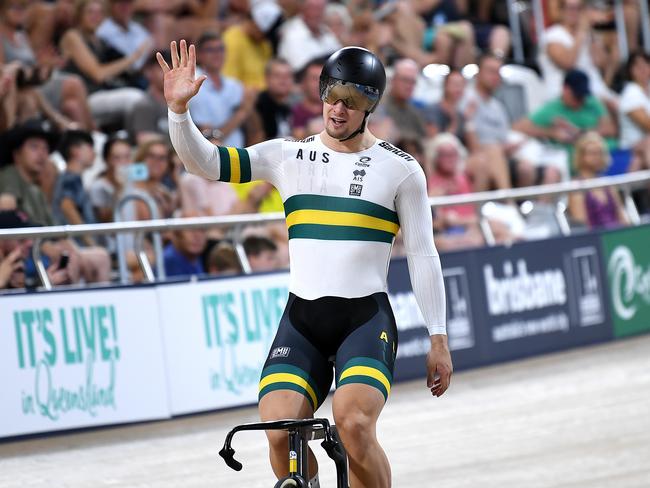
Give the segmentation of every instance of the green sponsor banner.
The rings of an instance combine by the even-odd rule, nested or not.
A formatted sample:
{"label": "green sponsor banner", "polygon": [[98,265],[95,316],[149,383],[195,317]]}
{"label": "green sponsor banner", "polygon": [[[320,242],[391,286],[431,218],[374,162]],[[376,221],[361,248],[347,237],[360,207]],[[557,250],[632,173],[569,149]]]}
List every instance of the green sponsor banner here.
{"label": "green sponsor banner", "polygon": [[0,385],[2,389],[0,407],[0,437],[64,429],[168,417],[169,412],[161,337],[158,326],[157,299],[154,288],[97,290],[90,291],[72,290],[60,293],[37,293],[0,296]]}
{"label": "green sponsor banner", "polygon": [[272,274],[203,281],[192,283],[162,285],[157,287],[167,367],[171,411],[174,415],[256,403],[260,374],[274,338],[288,298],[289,273],[272,273]]}
{"label": "green sponsor banner", "polygon": [[623,337],[650,331],[650,226],[642,226],[604,234],[602,238],[605,264],[607,271],[615,337]]}

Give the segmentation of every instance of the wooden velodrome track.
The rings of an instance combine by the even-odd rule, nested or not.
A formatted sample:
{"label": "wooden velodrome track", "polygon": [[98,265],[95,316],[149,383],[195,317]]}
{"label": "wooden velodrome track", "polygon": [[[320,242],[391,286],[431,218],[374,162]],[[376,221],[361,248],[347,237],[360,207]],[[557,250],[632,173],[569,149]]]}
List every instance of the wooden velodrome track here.
{"label": "wooden velodrome track", "polygon": [[[451,388],[443,398],[432,399],[421,381],[396,385],[380,421],[379,434],[393,465],[393,487],[472,488],[650,488],[650,335],[635,338],[456,374]],[[193,416],[167,421],[57,435],[51,437],[0,443],[0,487],[31,487],[66,488],[107,486],[124,487],[268,487],[273,486],[263,433],[244,433],[235,438],[234,446],[245,469],[239,473],[229,470],[217,455],[227,431],[233,424],[257,420],[254,408]],[[333,465],[316,444],[321,466],[322,488],[333,488]],[[328,402],[321,413],[330,412]]]}

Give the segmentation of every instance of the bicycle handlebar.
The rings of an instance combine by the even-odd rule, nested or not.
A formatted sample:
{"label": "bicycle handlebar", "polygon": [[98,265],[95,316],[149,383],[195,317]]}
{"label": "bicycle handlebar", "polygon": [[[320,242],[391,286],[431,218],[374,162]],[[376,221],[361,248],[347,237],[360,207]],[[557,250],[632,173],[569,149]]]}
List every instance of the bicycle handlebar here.
{"label": "bicycle handlebar", "polygon": [[[232,439],[235,433],[242,431],[257,430],[290,430],[310,427],[312,432],[317,431],[323,431],[325,439],[322,443],[337,443],[332,435],[329,420],[320,418],[322,419],[302,419],[298,420],[292,419],[243,424],[235,427],[227,434],[223,447],[219,452],[219,454],[230,468],[236,471],[240,471],[243,466],[240,462],[234,459],[235,450],[231,447]],[[330,453],[330,457],[336,462],[335,458]]]}

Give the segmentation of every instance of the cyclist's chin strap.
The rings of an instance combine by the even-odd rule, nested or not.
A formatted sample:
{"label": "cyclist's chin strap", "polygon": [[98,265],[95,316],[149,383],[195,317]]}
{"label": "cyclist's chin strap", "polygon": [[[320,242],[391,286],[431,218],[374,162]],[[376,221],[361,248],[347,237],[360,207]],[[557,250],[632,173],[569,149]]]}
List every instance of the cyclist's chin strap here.
{"label": "cyclist's chin strap", "polygon": [[364,117],[360,126],[357,130],[353,132],[348,136],[342,139],[339,139],[340,142],[343,142],[353,138],[354,137],[359,134],[363,133],[365,129],[367,119],[370,113],[370,112],[366,111]]}

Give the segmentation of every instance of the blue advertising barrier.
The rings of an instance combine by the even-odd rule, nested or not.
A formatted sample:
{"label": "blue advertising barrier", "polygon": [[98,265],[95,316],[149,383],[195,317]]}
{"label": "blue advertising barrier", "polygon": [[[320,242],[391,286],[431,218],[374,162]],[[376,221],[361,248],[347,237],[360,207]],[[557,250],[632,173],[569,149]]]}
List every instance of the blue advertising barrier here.
{"label": "blue advertising barrier", "polygon": [[[476,270],[473,261],[474,251],[447,253],[442,258],[446,296],[448,344],[453,355],[454,367],[460,369],[478,366],[482,363],[477,341],[476,323],[471,286]],[[399,342],[394,377],[398,381],[426,376],[426,371],[424,359],[430,347],[430,340],[412,290],[406,258],[392,259],[388,277],[389,294],[398,326]]]}
{"label": "blue advertising barrier", "polygon": [[[534,355],[613,339],[609,305],[606,299],[606,275],[602,267],[600,240],[597,234],[515,244],[511,247],[496,247],[446,254],[441,257],[446,289],[449,342],[455,369],[461,369]],[[427,334],[420,321],[419,327],[411,322],[404,326],[400,320],[402,313],[396,314],[400,334],[395,376],[397,380],[424,377]],[[393,304],[400,295],[408,294],[411,289],[405,260],[393,260],[389,276],[389,288]]]}

